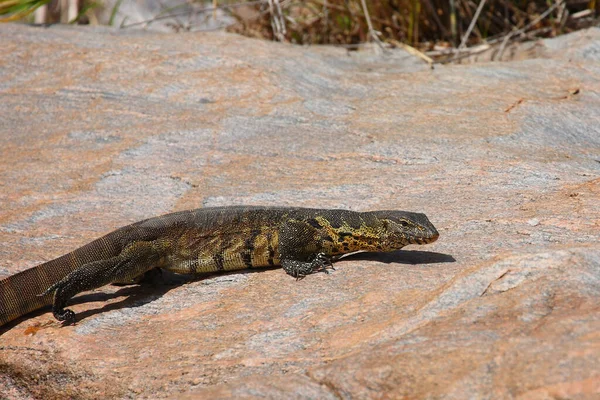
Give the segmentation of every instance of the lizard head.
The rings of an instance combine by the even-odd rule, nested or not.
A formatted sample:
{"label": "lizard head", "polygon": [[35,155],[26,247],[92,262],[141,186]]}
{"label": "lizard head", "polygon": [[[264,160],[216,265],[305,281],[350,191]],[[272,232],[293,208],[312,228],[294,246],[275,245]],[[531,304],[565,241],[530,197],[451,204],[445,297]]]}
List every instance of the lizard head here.
{"label": "lizard head", "polygon": [[434,226],[428,219],[425,214],[400,211],[386,210],[388,211],[377,211],[373,212],[383,226],[382,241],[386,250],[394,250],[399,249],[409,244],[425,244],[434,242],[440,235]]}

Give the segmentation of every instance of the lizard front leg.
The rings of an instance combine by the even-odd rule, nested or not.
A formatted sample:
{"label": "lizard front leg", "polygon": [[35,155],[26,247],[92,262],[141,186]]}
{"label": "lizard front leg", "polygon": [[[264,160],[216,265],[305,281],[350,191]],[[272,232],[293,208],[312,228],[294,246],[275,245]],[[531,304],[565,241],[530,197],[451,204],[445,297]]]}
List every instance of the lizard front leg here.
{"label": "lizard front leg", "polygon": [[286,273],[298,279],[301,279],[307,275],[312,273],[321,271],[329,274],[328,267],[335,270],[332,263],[332,258],[324,253],[317,253],[311,261],[305,261],[290,259],[282,259],[281,262],[282,266]]}
{"label": "lizard front leg", "polygon": [[52,312],[55,318],[68,324],[75,322],[75,313],[71,310],[65,308],[68,301],[78,293],[100,287],[110,283],[128,281],[143,274],[156,266],[160,258],[159,254],[154,248],[151,242],[137,242],[127,246],[119,255],[109,259],[96,261],[85,264],[69,274],[64,278],[47,289],[42,295],[54,293]]}
{"label": "lizard front leg", "polygon": [[303,221],[288,221],[281,226],[279,238],[279,248],[281,264],[286,273],[298,279],[314,272],[322,271],[328,273],[327,267],[333,268],[331,256],[322,251],[322,245],[321,232],[309,224]]}

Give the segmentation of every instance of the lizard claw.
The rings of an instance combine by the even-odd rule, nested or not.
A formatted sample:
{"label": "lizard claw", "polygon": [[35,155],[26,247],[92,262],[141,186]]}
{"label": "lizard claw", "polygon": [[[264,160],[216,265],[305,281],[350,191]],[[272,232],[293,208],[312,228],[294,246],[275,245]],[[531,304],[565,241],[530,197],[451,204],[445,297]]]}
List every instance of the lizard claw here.
{"label": "lizard claw", "polygon": [[322,271],[328,274],[330,273],[328,268],[335,270],[331,261],[331,257],[321,252],[322,253],[317,253],[315,257],[311,263],[312,267],[312,272],[318,272]]}

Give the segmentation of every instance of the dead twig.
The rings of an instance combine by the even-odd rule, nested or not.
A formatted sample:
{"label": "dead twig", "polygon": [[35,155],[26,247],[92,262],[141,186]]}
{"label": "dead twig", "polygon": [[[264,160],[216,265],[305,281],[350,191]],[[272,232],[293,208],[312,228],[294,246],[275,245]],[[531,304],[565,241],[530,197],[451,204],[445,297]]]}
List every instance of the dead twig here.
{"label": "dead twig", "polygon": [[[435,60],[434,63],[444,63],[453,62],[476,55],[487,52],[499,44],[499,49],[491,60],[501,60],[504,53],[509,42],[514,41],[516,36],[522,37],[526,36],[531,39],[532,34],[547,32],[551,28],[547,27],[537,29],[531,32],[526,32],[532,27],[537,24],[563,3],[567,0],[561,0],[550,7],[537,18],[529,23],[525,26],[519,29],[515,29],[507,34],[489,40],[483,44],[469,48],[461,47],[443,52],[428,52],[427,55],[434,57],[442,57],[446,52],[449,58]],[[471,24],[476,20],[475,15]]]}
{"label": "dead twig", "polygon": [[516,102],[512,104],[503,112],[508,113],[511,111],[511,110],[524,102],[524,100],[525,99],[521,98],[520,99],[516,101]]}
{"label": "dead twig", "polygon": [[273,31],[274,36],[281,42],[285,41],[286,28],[285,23],[285,19],[283,15],[279,0],[268,0],[269,10],[271,17],[271,23]]}
{"label": "dead twig", "polygon": [[458,48],[459,49],[460,49],[464,48],[469,37],[474,27],[486,2],[486,0],[481,0],[468,28],[464,35]]}
{"label": "dead twig", "polygon": [[410,54],[419,58],[426,62],[432,70],[434,68],[433,63],[434,65],[434,60],[422,52],[415,48],[407,44],[402,43],[394,39],[388,39],[387,42],[397,47],[402,48]]}
{"label": "dead twig", "polygon": [[550,7],[543,13],[539,17],[532,21],[524,27],[515,31],[510,32],[505,36],[503,40],[500,48],[497,54],[497,59],[501,60],[507,44],[510,39],[514,36],[522,34],[530,28],[545,18],[553,11],[558,7],[563,4],[567,0],[560,0]]}
{"label": "dead twig", "polygon": [[558,97],[550,98],[553,100],[561,100],[570,99],[579,94],[580,93],[580,89],[578,88],[574,88],[568,90],[566,95],[565,95]]}
{"label": "dead twig", "polygon": [[368,26],[369,34],[371,37],[377,44],[382,51],[385,52],[385,49],[377,33],[374,29],[371,20],[370,15],[367,8],[366,2],[365,0],[361,0],[361,2],[365,18]]}
{"label": "dead twig", "polygon": [[427,56],[438,57],[448,56],[449,57],[441,59],[434,60],[434,64],[441,64],[458,61],[476,55],[489,51],[493,47],[486,43],[486,44],[477,45],[472,47],[461,49],[454,49],[446,51],[433,51],[427,52]]}

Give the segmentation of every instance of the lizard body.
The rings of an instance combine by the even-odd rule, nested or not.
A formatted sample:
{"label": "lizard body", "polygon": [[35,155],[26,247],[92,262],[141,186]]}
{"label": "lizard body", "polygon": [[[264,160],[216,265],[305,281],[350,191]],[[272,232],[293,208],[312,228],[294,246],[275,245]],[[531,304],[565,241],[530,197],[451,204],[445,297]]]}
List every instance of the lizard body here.
{"label": "lizard body", "polygon": [[301,278],[315,271],[326,271],[332,261],[345,254],[360,251],[374,251],[379,252],[397,250],[409,244],[425,244],[437,240],[439,233],[424,214],[399,211],[354,212],[345,210],[273,207],[238,206],[207,208],[178,212],[144,220],[118,229],[58,258],[0,280],[0,326],[12,320],[51,303],[54,316],[59,320],[69,323],[74,321],[75,313],[65,308],[67,301],[78,293],[113,283],[134,283],[147,272],[155,268],[163,268],[177,273],[194,274],[275,266],[280,265],[290,275]]}

